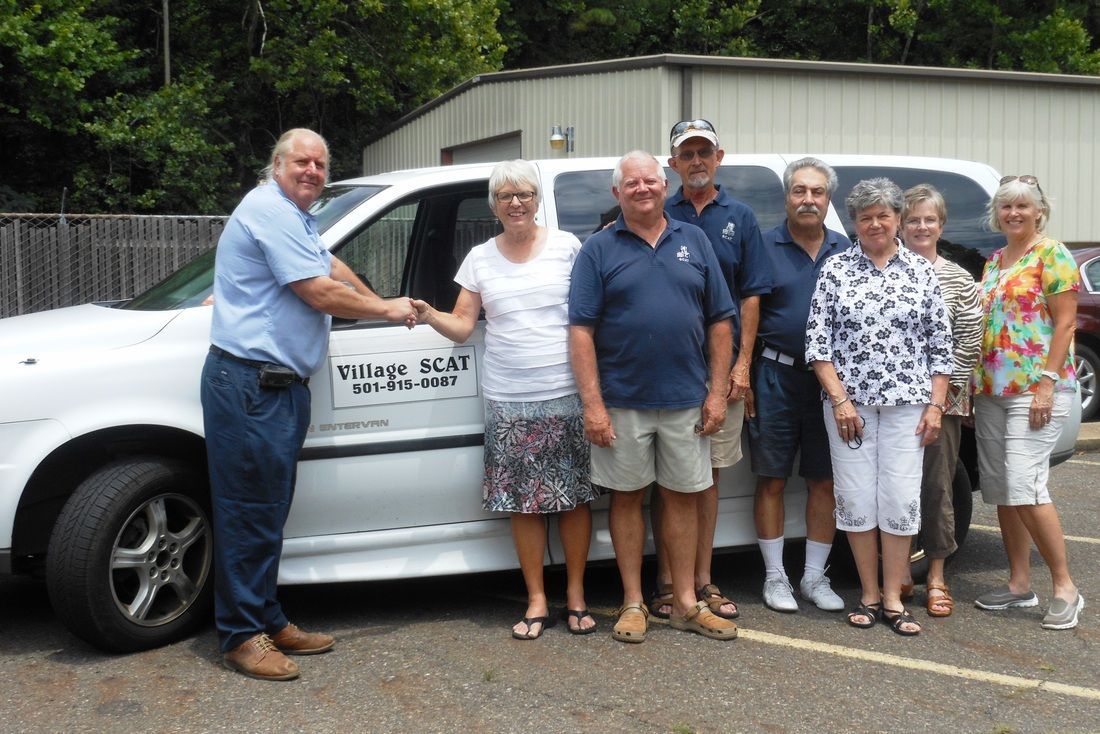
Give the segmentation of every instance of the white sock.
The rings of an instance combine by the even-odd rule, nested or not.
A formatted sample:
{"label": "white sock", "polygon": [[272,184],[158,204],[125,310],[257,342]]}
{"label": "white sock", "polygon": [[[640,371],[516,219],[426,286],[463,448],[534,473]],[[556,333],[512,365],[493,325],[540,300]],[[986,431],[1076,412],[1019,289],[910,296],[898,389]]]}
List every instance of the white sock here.
{"label": "white sock", "polygon": [[812,576],[824,575],[825,567],[831,548],[831,544],[827,544],[807,539],[806,544],[805,575]]}
{"label": "white sock", "polygon": [[787,578],[783,565],[784,536],[773,539],[766,539],[758,538],[758,542],[764,561],[767,579],[780,578]]}

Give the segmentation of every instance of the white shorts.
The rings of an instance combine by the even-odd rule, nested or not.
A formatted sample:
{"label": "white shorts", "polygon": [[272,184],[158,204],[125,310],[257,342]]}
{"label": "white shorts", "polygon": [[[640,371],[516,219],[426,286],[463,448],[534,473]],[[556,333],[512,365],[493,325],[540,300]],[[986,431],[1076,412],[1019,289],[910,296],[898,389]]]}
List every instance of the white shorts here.
{"label": "white shorts", "polygon": [[644,488],[655,481],[669,490],[686,493],[700,492],[711,486],[710,437],[698,435],[694,428],[701,418],[701,407],[673,410],[641,410],[618,408],[607,409],[616,438],[609,449],[592,445],[591,464],[591,480],[593,484],[619,491],[632,491]]}
{"label": "white shorts", "polygon": [[823,403],[824,420],[830,443],[836,504],[834,514],[837,530],[860,532],[877,528],[892,535],[907,536],[918,534],[920,526],[920,493],[923,471],[923,449],[920,445],[921,437],[915,433],[925,405],[871,406],[856,405],[856,409],[865,422],[862,433],[862,442],[842,440],[838,432],[831,404],[827,401]]}
{"label": "white shorts", "polygon": [[732,466],[736,464],[743,458],[742,445],[742,430],[744,423],[745,404],[744,400],[738,400],[727,404],[726,420],[718,431],[710,436],[710,459],[712,468],[718,469]]}
{"label": "white shorts", "polygon": [[1057,392],[1054,396],[1051,422],[1037,430],[1030,429],[1029,415],[1033,394],[1003,397],[976,395],[974,399],[975,425],[981,491],[984,502],[995,505],[1036,505],[1052,503],[1048,490],[1049,461],[1075,396],[1069,392]]}

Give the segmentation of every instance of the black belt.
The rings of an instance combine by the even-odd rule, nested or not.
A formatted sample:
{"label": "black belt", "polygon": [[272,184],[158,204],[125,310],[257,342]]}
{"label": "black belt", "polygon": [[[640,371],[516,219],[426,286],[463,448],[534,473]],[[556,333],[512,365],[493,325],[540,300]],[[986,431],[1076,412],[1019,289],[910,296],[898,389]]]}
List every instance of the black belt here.
{"label": "black belt", "polygon": [[[210,353],[257,369],[261,369],[265,366],[275,364],[270,362],[251,360],[239,357],[217,346],[212,344],[209,349]],[[308,386],[310,379],[309,377],[303,377],[295,375],[294,381],[299,382],[304,386]]]}

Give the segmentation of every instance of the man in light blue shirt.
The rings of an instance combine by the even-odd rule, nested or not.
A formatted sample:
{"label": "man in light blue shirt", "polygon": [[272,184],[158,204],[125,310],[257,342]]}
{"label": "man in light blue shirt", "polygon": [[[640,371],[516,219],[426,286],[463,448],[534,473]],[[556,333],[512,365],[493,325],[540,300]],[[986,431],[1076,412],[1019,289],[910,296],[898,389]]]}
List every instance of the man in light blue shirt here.
{"label": "man in light blue shirt", "polygon": [[326,183],[329,157],[326,141],[311,130],[293,129],[283,134],[275,145],[265,181],[247,194],[235,210],[220,239],[216,256],[211,347],[202,375],[201,393],[211,488],[215,570],[215,614],[224,666],[250,677],[266,680],[287,680],[298,677],[298,666],[285,655],[327,652],[335,644],[332,636],[305,632],[288,622],[275,595],[283,531],[293,494],[297,459],[310,419],[309,377],[320,368],[327,352],[331,316],[384,319],[414,325],[416,313],[409,298],[381,299],[323,246],[309,210]]}

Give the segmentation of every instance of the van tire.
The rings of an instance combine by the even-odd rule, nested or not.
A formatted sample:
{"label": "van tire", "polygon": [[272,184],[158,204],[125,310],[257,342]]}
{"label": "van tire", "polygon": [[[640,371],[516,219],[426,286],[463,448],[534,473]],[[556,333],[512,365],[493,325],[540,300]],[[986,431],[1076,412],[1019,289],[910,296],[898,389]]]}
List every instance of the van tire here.
{"label": "van tire", "polygon": [[180,461],[156,457],[137,457],[115,461],[100,468],[83,481],[65,505],[51,534],[46,565],[47,588],[55,614],[74,635],[99,648],[111,652],[130,652],[152,648],[176,641],[210,619],[213,588],[212,539],[207,483],[194,468]]}

